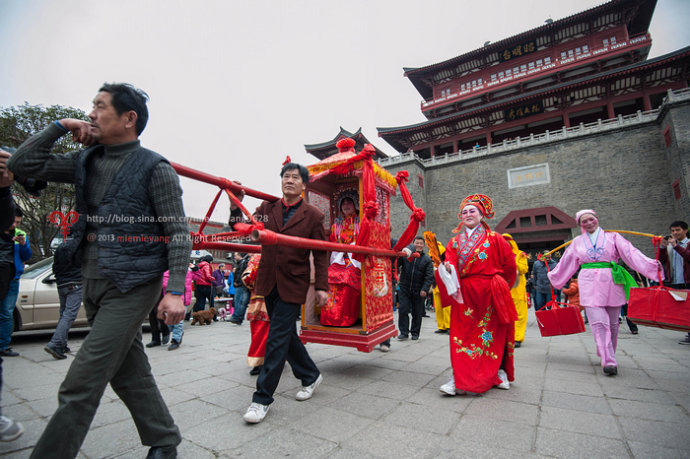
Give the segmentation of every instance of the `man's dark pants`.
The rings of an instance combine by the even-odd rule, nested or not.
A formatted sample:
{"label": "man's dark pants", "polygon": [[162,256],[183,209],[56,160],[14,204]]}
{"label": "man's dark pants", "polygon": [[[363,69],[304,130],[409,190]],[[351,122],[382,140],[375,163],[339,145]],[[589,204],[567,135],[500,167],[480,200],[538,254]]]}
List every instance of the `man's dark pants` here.
{"label": "man's dark pants", "polygon": [[84,341],[59,389],[58,398],[59,405],[33,451],[31,458],[75,458],[87,433],[108,382],[130,411],[143,444],[149,446],[178,445],[181,440],[180,434],[155,383],[142,343],[141,325],[155,302],[159,300],[162,277],[158,277],[123,294],[110,281],[103,279],[85,279],[83,299],[87,317],[92,328]]}
{"label": "man's dark pants", "polygon": [[193,309],[194,312],[204,310],[206,305],[207,300],[209,303],[209,308],[214,306],[214,294],[213,296],[214,288],[210,285],[197,285],[195,290],[195,294],[197,301]]}
{"label": "man's dark pants", "polygon": [[235,287],[235,292],[233,304],[234,308],[234,311],[231,317],[231,320],[237,323],[242,323],[245,317],[246,310],[249,302],[251,293],[244,285]]}
{"label": "man's dark pants", "polygon": [[300,305],[295,303],[287,303],[280,299],[276,288],[265,298],[267,310],[270,320],[270,325],[266,345],[265,360],[257,380],[257,389],[253,396],[252,401],[266,406],[273,402],[273,395],[279,383],[286,359],[291,366],[294,376],[302,381],[302,386],[308,386],[315,382],[320,373],[297,334],[295,324],[300,312]]}
{"label": "man's dark pants", "polygon": [[165,341],[167,336],[170,334],[170,330],[163,320],[157,318],[158,310],[158,305],[157,302],[149,314],[149,324],[151,328],[152,342],[161,343],[161,336],[163,337],[163,341]]}
{"label": "man's dark pants", "polygon": [[[399,314],[398,327],[400,335],[405,336],[412,335],[412,337],[418,337],[420,333],[426,298],[422,298],[419,293],[415,294],[409,290],[401,288],[398,293],[399,305],[398,316]],[[411,325],[409,318],[410,312],[412,316]]]}
{"label": "man's dark pants", "polygon": [[83,289],[82,284],[73,284],[63,286],[58,288],[58,292],[60,303],[60,317],[55,331],[50,341],[50,345],[64,353],[67,345],[68,333],[77,316],[82,303]]}

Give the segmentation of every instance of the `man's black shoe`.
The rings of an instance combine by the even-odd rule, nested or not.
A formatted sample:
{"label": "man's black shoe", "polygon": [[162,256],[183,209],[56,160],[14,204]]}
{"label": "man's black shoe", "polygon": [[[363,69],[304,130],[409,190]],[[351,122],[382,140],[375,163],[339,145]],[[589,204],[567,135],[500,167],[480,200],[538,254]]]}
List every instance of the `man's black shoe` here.
{"label": "man's black shoe", "polygon": [[242,321],[240,321],[230,318],[232,319],[228,319],[227,321],[236,325],[241,325],[242,323]]}
{"label": "man's black shoe", "polygon": [[148,348],[153,348],[151,347],[161,346],[161,342],[157,341],[152,341],[144,345]]}
{"label": "man's black shoe", "polygon": [[516,348],[520,348],[522,343],[518,341],[517,340],[514,344],[515,349]]}
{"label": "man's black shoe", "polygon": [[413,340],[417,340],[420,338],[417,336],[412,336],[411,339]]}
{"label": "man's black shoe", "polygon": [[0,352],[0,356],[5,357],[14,357],[19,356],[19,352],[18,354],[15,350],[14,352],[11,347],[7,347],[7,348],[1,351]]}
{"label": "man's black shoe", "polygon": [[170,338],[171,334],[169,333],[162,336],[162,344],[165,345],[170,341]]}
{"label": "man's black shoe", "polygon": [[262,366],[260,365],[255,367],[254,367],[250,370],[249,374],[253,376],[259,375]]}
{"label": "man's black shoe", "polygon": [[439,334],[446,334],[450,332],[446,329],[439,329],[434,332],[434,333]]}
{"label": "man's black shoe", "polygon": [[43,347],[45,351],[51,355],[56,359],[58,360],[62,359],[66,359],[67,357],[65,354],[56,348],[50,345],[50,343]]}
{"label": "man's black shoe", "polygon": [[408,339],[408,335],[402,335],[402,334],[397,337],[398,340],[403,341]]}
{"label": "man's black shoe", "polygon": [[175,446],[167,446],[163,447],[151,447],[145,459],[173,459],[177,458],[177,452]]}
{"label": "man's black shoe", "polygon": [[168,350],[171,351],[176,349],[179,348],[180,345],[181,344],[174,339],[173,339],[168,347]]}

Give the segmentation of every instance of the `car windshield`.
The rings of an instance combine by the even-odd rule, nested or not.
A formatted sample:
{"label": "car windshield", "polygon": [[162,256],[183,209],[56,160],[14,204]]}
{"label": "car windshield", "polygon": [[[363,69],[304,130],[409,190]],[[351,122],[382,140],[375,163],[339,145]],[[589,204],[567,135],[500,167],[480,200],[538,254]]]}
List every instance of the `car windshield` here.
{"label": "car windshield", "polygon": [[52,269],[53,258],[50,257],[33,264],[26,268],[22,276],[23,279],[30,279],[35,278],[39,276],[47,271]]}

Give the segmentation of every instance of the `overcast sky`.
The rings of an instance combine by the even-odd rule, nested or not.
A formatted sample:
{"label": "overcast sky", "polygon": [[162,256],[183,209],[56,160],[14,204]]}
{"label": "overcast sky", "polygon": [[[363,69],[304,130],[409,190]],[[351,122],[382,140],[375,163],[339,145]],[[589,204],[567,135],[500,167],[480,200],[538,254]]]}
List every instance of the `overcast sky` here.
{"label": "overcast sky", "polygon": [[[365,136],[388,155],[397,154],[377,133],[376,127],[393,127],[425,121],[420,109],[421,97],[403,74],[402,67],[419,67],[439,62],[544,24],[546,18],[561,19],[604,2],[595,0],[481,0],[337,0],[192,0],[0,0],[0,108],[27,103],[31,104],[72,106],[89,112],[93,98],[102,82],[126,81],[145,90],[150,95],[150,120],[141,138],[143,144],[172,160],[218,176],[239,180],[253,188],[279,195],[279,167],[288,153],[294,161],[310,164],[317,160],[305,152],[304,145],[330,141],[342,127],[352,132],[361,127]],[[651,24],[652,47],[650,58],[690,45],[690,0],[659,0]],[[217,189],[182,178],[186,214],[197,217],[204,215]],[[225,222],[228,213],[226,198],[211,218]]]}

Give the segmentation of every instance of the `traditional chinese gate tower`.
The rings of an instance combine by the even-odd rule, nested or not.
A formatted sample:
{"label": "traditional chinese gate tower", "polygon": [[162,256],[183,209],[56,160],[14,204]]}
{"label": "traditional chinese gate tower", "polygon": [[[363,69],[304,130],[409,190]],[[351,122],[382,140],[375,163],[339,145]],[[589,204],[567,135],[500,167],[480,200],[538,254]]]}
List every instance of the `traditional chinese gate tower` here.
{"label": "traditional chinese gate tower", "polygon": [[687,87],[690,49],[686,48],[646,61],[652,42],[648,29],[657,0],[613,0],[602,5],[556,21],[548,20],[544,25],[493,43],[487,42],[483,47],[444,61],[418,68],[404,68],[405,74],[422,97],[421,110],[427,121],[409,126],[378,128],[379,134],[400,153],[413,152],[422,159],[454,153],[473,153],[473,148],[551,131],[651,110],[660,106],[668,91]]}

